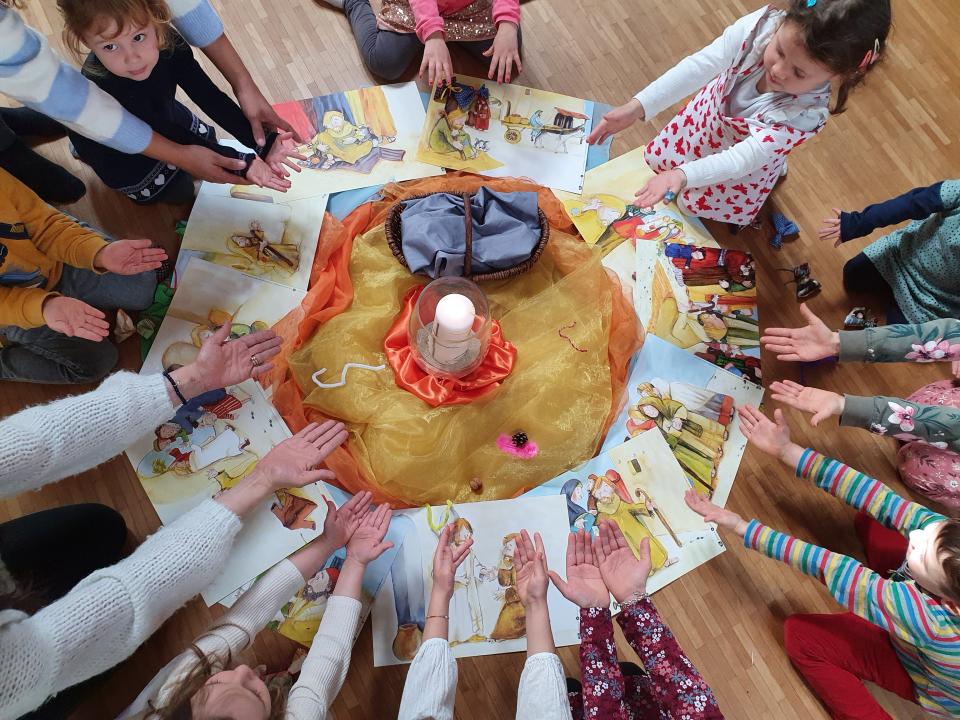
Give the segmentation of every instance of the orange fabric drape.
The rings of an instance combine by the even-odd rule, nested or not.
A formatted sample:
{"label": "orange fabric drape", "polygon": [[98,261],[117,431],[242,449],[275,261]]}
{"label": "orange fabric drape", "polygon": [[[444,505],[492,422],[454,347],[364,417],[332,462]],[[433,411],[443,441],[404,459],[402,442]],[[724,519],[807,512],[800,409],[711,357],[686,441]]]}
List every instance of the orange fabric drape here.
{"label": "orange fabric drape", "polygon": [[384,344],[388,361],[393,369],[397,385],[412,393],[433,407],[469,403],[494,391],[513,369],[517,353],[515,346],[504,338],[498,321],[493,319],[488,351],[481,365],[469,375],[455,380],[435,377],[424,371],[414,359],[407,332],[408,322],[424,286],[418,286],[411,289],[404,298],[402,309],[388,331]]}
{"label": "orange fabric drape", "polygon": [[[322,228],[311,276],[311,287],[299,311],[290,314],[274,328],[284,340],[283,350],[266,382],[274,389],[273,402],[293,432],[309,423],[326,419],[316,410],[304,404],[303,393],[290,372],[287,360],[291,352],[301,347],[321,324],[344,311],[353,300],[353,285],[348,271],[354,238],[384,222],[391,206],[398,200],[410,196],[439,191],[457,193],[476,191],[482,185],[501,192],[526,191],[538,192],[540,206],[552,227],[571,234],[578,233],[560,202],[550,190],[526,181],[509,178],[484,178],[465,173],[448,173],[439,177],[388,185],[382,191],[383,199],[361,205],[341,223],[328,214]],[[610,411],[604,424],[607,431],[625,401],[625,387],[630,359],[642,344],[642,331],[631,304],[622,293],[614,293],[608,350],[611,375]],[[407,504],[403,499],[377,493],[377,488],[366,482],[346,448],[340,448],[327,459],[326,465],[337,474],[337,483],[350,492],[368,489],[375,493],[374,501],[388,501],[399,507]],[[608,273],[613,283],[619,284],[612,273]]]}

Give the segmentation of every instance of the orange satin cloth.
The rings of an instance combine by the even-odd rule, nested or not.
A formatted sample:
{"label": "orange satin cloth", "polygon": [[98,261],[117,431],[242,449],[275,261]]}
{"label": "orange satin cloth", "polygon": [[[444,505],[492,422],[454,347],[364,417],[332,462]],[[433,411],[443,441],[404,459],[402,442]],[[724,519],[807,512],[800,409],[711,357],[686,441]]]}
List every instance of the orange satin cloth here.
{"label": "orange satin cloth", "polygon": [[[303,401],[316,388],[299,386],[289,366],[290,356],[304,347],[323,324],[347,310],[353,301],[354,286],[349,272],[354,241],[368,231],[382,225],[394,201],[414,195],[440,191],[456,193],[475,191],[482,185],[501,192],[538,191],[540,207],[547,217],[554,234],[558,231],[575,237],[577,232],[562,205],[550,190],[525,181],[506,178],[484,178],[464,173],[448,173],[440,177],[386,186],[382,192],[384,199],[360,206],[341,223],[328,214],[322,227],[311,277],[311,287],[300,308],[286,317],[274,328],[283,339],[283,350],[266,382],[274,391],[273,402],[293,432],[312,422],[327,419],[322,412]],[[607,356],[609,368],[609,411],[599,433],[590,433],[591,450],[595,453],[626,398],[624,391],[630,359],[642,343],[642,332],[631,304],[620,290],[618,281],[611,272],[605,275],[617,292],[610,292],[610,311]],[[351,427],[351,439],[327,458],[326,465],[337,474],[337,483],[350,493],[370,489],[376,502],[389,502],[398,508],[420,505],[420,499],[402,497],[365,476],[360,463],[350,452],[357,432]],[[536,479],[510,491],[488,491],[486,483],[483,494],[471,499],[491,499],[516,495],[528,487],[547,480],[550,476]],[[567,257],[558,271],[573,272],[575,259]],[[568,467],[587,459],[588,455],[569,459]],[[545,250],[551,253],[552,239]],[[563,281],[562,273],[555,282]]]}
{"label": "orange satin cloth", "polygon": [[494,391],[513,369],[517,353],[515,346],[505,339],[498,321],[493,318],[488,351],[481,365],[467,376],[457,379],[439,378],[429,374],[420,367],[414,359],[407,332],[408,323],[419,296],[425,286],[418,286],[410,290],[404,298],[401,311],[390,328],[383,343],[388,362],[394,371],[394,378],[397,385],[415,395],[431,406],[467,404]]}

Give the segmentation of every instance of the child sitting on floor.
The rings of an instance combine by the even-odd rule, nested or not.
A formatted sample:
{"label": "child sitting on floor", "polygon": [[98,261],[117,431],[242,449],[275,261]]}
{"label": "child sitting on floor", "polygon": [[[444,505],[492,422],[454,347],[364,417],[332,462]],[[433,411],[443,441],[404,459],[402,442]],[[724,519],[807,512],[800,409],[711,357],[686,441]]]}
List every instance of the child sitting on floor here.
{"label": "child sitting on floor", "polygon": [[520,0],[384,0],[379,15],[374,13],[369,0],[326,0],[327,4],[344,10],[364,62],[370,71],[379,77],[391,81],[399,78],[422,47],[423,55],[419,73],[422,78],[426,69],[429,84],[444,80],[451,85],[455,73],[447,42],[454,42],[462,46],[472,55],[491,58],[488,79],[510,83],[515,64],[518,75],[522,68],[520,57]]}
{"label": "child sitting on floor", "polygon": [[812,545],[721,508],[690,489],[685,497],[688,505],[707,520],[743,536],[746,546],[785,562],[822,581],[837,600],[852,612],[833,614],[799,614],[788,617],[785,626],[785,646],[791,660],[835,718],[889,718],[864,685],[865,679],[918,704],[936,717],[958,717],[960,707],[960,520],[950,519],[900,497],[883,484],[843,464],[792,442],[781,411],[775,411],[775,423],[750,405],[742,408],[740,418],[745,437],[761,450],[794,468],[799,477],[812,479],[819,487],[860,510],[855,520],[856,531],[866,550],[867,566],[847,556]]}
{"label": "child sitting on floor", "polygon": [[832,80],[840,83],[833,114],[843,112],[850,91],[859,84],[883,54],[891,23],[891,0],[790,0],[786,12],[766,6],[736,21],[712,44],[682,61],[623,105],[606,114],[587,141],[600,142],[640,120],[649,119],[698,88],[699,92],[646,147],[645,161],[658,174],[637,193],[636,205],[646,207],[676,198],[689,214],[742,226],[751,224],[765,200],[786,169],[786,156],[798,145],[821,131],[828,117]]}
{"label": "child sitting on floor", "polygon": [[106,376],[115,365],[119,354],[113,344],[104,340],[110,332],[103,310],[142,310],[152,303],[157,282],[156,271],[167,257],[164,249],[152,248],[150,239],[109,241],[44,203],[36,194],[4,170],[0,169],[0,331],[5,339],[0,352],[0,379],[53,383],[93,382]]}
{"label": "child sitting on floor", "polygon": [[[295,152],[291,133],[267,135],[265,144],[254,153],[246,153],[217,143],[215,130],[174,98],[178,85],[207,114],[248,148],[257,146],[249,123],[237,103],[216,87],[197,62],[188,43],[168,25],[172,13],[164,0],[57,0],[65,22],[64,39],[79,59],[82,45],[92,50],[83,66],[82,73],[160,135],[183,145],[202,144],[226,157],[245,160],[246,168],[235,173],[258,185],[282,191],[290,187],[284,165],[300,172],[290,158],[305,159]],[[80,159],[90,165],[105,184],[141,204],[157,202],[182,203],[193,200],[193,178],[175,166],[141,155],[122,153],[71,131],[70,139]]]}
{"label": "child sitting on floor", "polygon": [[818,234],[822,240],[834,240],[835,246],[870,234],[878,228],[894,225],[909,219],[913,222],[875,241],[846,263],[843,269],[844,287],[849,291],[861,293],[881,293],[888,296],[887,323],[921,323],[944,318],[960,318],[960,180],[947,180],[922,188],[917,188],[890,200],[870,206],[860,212],[845,212],[834,207],[835,217],[826,219]]}

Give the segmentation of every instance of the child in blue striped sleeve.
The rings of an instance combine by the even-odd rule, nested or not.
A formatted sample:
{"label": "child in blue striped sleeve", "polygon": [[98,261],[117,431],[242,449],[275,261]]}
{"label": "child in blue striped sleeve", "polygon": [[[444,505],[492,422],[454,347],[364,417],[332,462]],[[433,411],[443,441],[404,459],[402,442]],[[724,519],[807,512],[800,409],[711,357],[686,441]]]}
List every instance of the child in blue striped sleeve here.
{"label": "child in blue striped sleeve", "polygon": [[776,411],[774,421],[747,405],[741,411],[741,428],[751,444],[795,469],[798,477],[810,479],[819,487],[859,510],[854,525],[867,553],[867,564],[777,531],[718,506],[691,490],[687,495],[687,504],[706,519],[741,535],[746,546],[784,562],[821,581],[849,613],[789,616],[785,624],[785,646],[791,660],[835,718],[890,718],[862,683],[866,679],[920,705],[935,717],[960,716],[960,520],[951,519],[898,496],[885,485],[837,461],[793,443],[781,410]]}

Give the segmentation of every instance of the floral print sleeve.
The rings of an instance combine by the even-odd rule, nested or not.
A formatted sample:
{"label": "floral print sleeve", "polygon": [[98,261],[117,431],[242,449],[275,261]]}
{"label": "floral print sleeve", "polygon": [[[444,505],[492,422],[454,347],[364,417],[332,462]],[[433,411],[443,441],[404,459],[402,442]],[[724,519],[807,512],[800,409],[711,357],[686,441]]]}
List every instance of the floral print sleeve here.
{"label": "floral print sleeve", "polygon": [[656,714],[635,713],[636,718],[664,718],[690,720],[717,720],[723,718],[714,694],[698,671],[686,656],[670,629],[663,623],[652,601],[648,598],[619,613],[618,621],[628,642],[639,656],[649,677],[647,701],[656,709]]}
{"label": "floral print sleeve", "polygon": [[612,620],[609,608],[583,608],[580,612],[580,632],[581,638],[580,653],[582,686],[582,707],[577,707],[576,697],[571,698],[573,717],[577,720],[583,718],[600,718],[612,720],[630,720],[625,703],[625,693],[624,680],[617,659]]}
{"label": "floral print sleeve", "polygon": [[840,331],[840,361],[885,362],[934,362],[960,360],[960,319],[942,319],[920,324],[899,324],[853,331]]}
{"label": "floral print sleeve", "polygon": [[881,396],[865,397],[846,395],[844,409],[840,421],[841,425],[866,428],[874,434],[889,435],[903,441],[921,440],[936,447],[960,452],[960,409],[947,405],[933,405],[921,404],[897,398]]}

